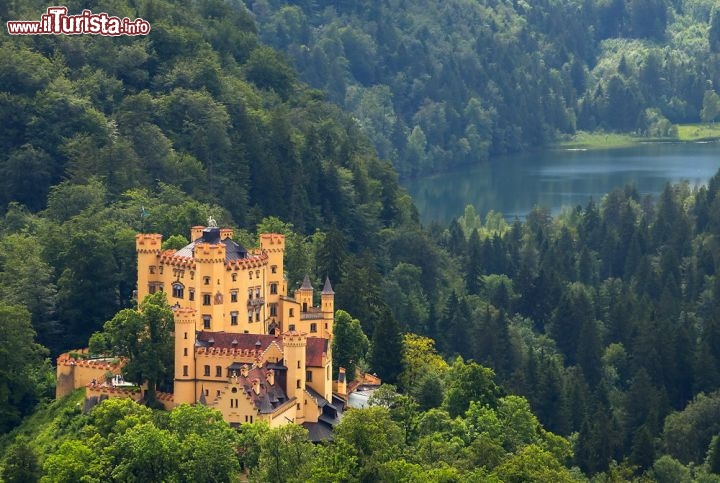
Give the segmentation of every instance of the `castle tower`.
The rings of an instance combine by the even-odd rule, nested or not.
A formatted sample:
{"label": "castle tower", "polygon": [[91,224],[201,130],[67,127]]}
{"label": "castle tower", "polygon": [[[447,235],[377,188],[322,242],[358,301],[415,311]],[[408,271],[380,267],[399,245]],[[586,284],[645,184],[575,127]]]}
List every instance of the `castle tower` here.
{"label": "castle tower", "polygon": [[296,422],[299,424],[304,422],[304,408],[305,392],[306,370],[306,349],[307,343],[306,334],[292,331],[283,334],[283,343],[284,363],[287,368],[286,389],[286,393],[288,397],[296,396],[297,411]]}
{"label": "castle tower", "polygon": [[196,243],[194,251],[194,258],[196,265],[196,279],[198,284],[200,315],[200,329],[214,331],[225,331],[224,309],[225,285],[224,287],[226,248],[220,238],[220,229],[216,227],[207,227],[202,232],[202,241]]}
{"label": "castle tower", "polygon": [[196,402],[195,361],[195,342],[196,336],[195,325],[196,313],[194,309],[186,308],[179,308],[174,311],[175,361],[174,394],[175,403],[179,405],[184,403],[193,404]]}
{"label": "castle tower", "polygon": [[284,273],[284,263],[285,241],[284,235],[272,233],[270,234],[260,234],[260,249],[268,255],[268,264],[269,270],[266,276],[267,285],[266,290],[266,294],[269,302],[278,302],[279,296],[283,296],[287,295],[287,288]]}
{"label": "castle tower", "polygon": [[158,257],[161,251],[162,239],[162,235],[156,234],[144,234],[140,233],[136,235],[136,250],[138,259],[137,294],[137,302],[141,303],[148,294],[162,289],[161,280],[158,268]]}
{"label": "castle tower", "polygon": [[310,282],[308,274],[306,274],[304,278],[303,282],[300,288],[296,290],[295,295],[296,300],[300,303],[302,313],[303,312],[307,312],[313,305],[313,294],[314,290]]}
{"label": "castle tower", "polygon": [[321,308],[325,325],[324,337],[328,338],[332,336],[334,319],[334,293],[328,276],[326,278],[325,283],[321,295]]}

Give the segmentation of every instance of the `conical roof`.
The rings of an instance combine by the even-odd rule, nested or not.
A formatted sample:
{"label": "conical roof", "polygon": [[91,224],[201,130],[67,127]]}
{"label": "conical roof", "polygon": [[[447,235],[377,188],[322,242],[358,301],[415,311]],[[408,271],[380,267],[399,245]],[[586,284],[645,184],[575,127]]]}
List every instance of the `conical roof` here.
{"label": "conical roof", "polygon": [[300,289],[305,290],[313,290],[313,288],[310,281],[309,276],[306,274],[304,278],[303,282],[300,288]]}
{"label": "conical roof", "polygon": [[334,293],[328,276],[326,278],[322,292],[322,294],[327,295],[335,294]]}

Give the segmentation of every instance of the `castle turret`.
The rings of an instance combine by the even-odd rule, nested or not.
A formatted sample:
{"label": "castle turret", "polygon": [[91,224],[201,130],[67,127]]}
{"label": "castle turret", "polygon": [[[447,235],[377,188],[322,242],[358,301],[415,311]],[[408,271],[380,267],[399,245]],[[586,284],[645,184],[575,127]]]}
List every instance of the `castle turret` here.
{"label": "castle turret", "polygon": [[325,283],[321,295],[321,308],[326,326],[325,327],[325,337],[331,337],[333,332],[334,314],[334,292],[331,285],[329,277],[326,277]]}
{"label": "castle turret", "polygon": [[158,234],[143,234],[141,233],[136,235],[136,249],[138,260],[138,275],[137,298],[138,303],[142,302],[145,297],[150,293],[163,289],[158,267],[158,256],[160,255],[162,242],[162,235]]}
{"label": "castle turret", "polygon": [[174,311],[175,359],[174,398],[176,404],[193,404],[196,402],[195,361],[195,342],[196,338],[195,323],[196,314],[195,310],[188,308],[179,308]]}
{"label": "castle turret", "polygon": [[307,343],[306,334],[291,331],[283,334],[283,345],[284,363],[287,368],[286,389],[286,393],[289,397],[296,396],[297,413],[296,422],[301,424],[304,420],[304,405],[306,373],[306,351]]}
{"label": "castle turret", "polygon": [[300,303],[302,313],[303,312],[307,312],[313,305],[313,294],[314,290],[310,282],[308,274],[306,274],[304,278],[303,282],[300,288],[296,290],[295,295],[296,300]]}

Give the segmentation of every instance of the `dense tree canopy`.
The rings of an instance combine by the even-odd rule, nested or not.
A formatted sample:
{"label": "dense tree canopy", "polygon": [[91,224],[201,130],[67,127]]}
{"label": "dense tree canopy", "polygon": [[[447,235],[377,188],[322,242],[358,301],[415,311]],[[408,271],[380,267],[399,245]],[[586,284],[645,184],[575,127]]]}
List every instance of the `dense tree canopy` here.
{"label": "dense tree canopy", "polygon": [[488,160],[491,156],[546,145],[560,135],[574,133],[576,129],[634,132],[650,137],[673,137],[671,123],[713,120],[720,78],[716,56],[720,49],[720,13],[710,1],[633,0],[629,1],[587,0],[527,2],[450,0],[445,2],[384,0],[358,7],[344,2],[263,0],[250,3],[258,22],[261,40],[287,52],[305,81],[328,92],[331,99],[353,114],[382,157],[392,160],[401,175],[410,176]]}

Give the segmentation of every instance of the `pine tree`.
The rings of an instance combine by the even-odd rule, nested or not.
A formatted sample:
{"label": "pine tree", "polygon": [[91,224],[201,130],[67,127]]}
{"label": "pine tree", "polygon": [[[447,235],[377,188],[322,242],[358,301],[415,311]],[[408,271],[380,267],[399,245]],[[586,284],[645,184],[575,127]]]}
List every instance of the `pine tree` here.
{"label": "pine tree", "polygon": [[371,365],[373,370],[382,378],[384,383],[395,384],[402,369],[401,363],[403,352],[403,347],[402,336],[397,322],[389,308],[384,306],[380,308],[380,315],[373,334],[372,343],[372,350]]}
{"label": "pine tree", "polygon": [[484,273],[483,266],[483,254],[482,243],[480,239],[478,230],[474,230],[471,235],[468,244],[468,256],[466,282],[467,290],[469,294],[478,294],[480,290],[480,276]]}

